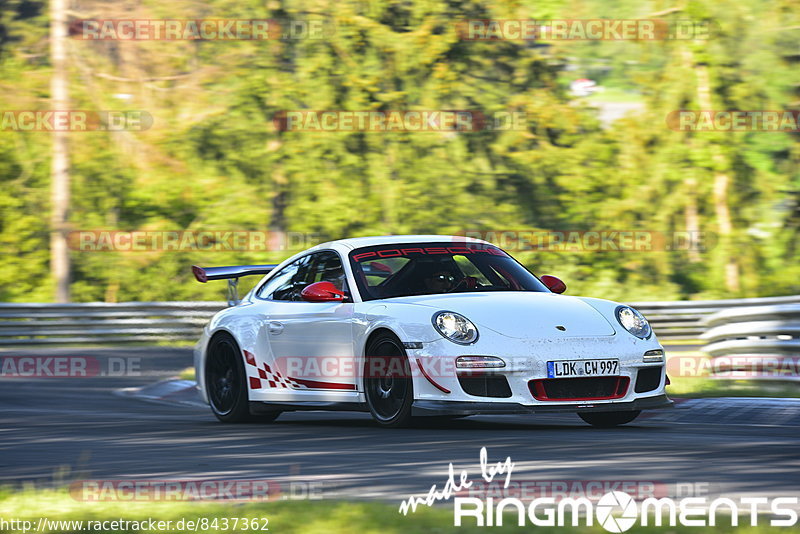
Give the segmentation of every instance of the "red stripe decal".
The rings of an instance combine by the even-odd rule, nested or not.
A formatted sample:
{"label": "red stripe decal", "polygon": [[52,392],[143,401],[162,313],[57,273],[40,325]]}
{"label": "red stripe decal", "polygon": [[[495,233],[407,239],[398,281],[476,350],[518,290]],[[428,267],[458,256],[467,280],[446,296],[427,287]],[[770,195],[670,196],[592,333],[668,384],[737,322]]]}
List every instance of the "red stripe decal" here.
{"label": "red stripe decal", "polygon": [[426,379],[434,386],[441,391],[449,395],[451,392],[450,390],[439,384],[431,378],[425,370],[420,359],[418,357],[416,360],[421,372]]}
{"label": "red stripe decal", "polygon": [[256,366],[256,363],[254,355],[248,351],[245,350],[244,353],[246,361],[249,365]]}
{"label": "red stripe decal", "polygon": [[349,384],[315,381],[289,377],[289,379],[294,381],[309,388],[316,389],[352,390],[356,390],[355,384]]}

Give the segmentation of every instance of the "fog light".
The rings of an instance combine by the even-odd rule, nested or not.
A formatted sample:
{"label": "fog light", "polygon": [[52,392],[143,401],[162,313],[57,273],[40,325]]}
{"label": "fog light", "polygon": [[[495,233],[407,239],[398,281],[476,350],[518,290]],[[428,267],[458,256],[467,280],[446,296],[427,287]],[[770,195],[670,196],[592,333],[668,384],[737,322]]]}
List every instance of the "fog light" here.
{"label": "fog light", "polygon": [[462,369],[493,368],[500,368],[505,367],[505,362],[500,358],[488,356],[461,356],[456,359],[456,367]]}
{"label": "fog light", "polygon": [[645,352],[643,356],[643,362],[648,363],[664,362],[664,351],[661,349],[650,350]]}

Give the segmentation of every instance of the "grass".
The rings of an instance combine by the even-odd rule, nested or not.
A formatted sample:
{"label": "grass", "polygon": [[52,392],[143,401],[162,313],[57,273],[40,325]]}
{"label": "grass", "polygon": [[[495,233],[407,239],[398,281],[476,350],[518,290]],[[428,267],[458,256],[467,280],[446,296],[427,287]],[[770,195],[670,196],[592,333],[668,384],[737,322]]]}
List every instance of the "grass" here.
{"label": "grass", "polygon": [[195,380],[196,376],[195,373],[195,369],[194,367],[190,367],[185,369],[179,373],[178,377],[183,380]]}
{"label": "grass", "polygon": [[671,340],[663,342],[662,344],[668,346],[693,345],[703,345],[705,342],[699,339],[679,339],[677,340]]}
{"label": "grass", "polygon": [[763,383],[747,380],[714,379],[706,377],[670,377],[671,385],[666,388],[667,394],[671,397],[702,398],[721,397],[762,397],[785,398],[800,398],[800,386],[794,384],[778,382],[774,383]]}
{"label": "grass", "polygon": [[[285,534],[325,534],[352,533],[375,534],[482,533],[487,531],[471,522],[461,527],[453,527],[452,502],[434,508],[420,507],[415,513],[403,516],[398,513],[399,501],[395,504],[379,502],[353,502],[335,500],[315,501],[282,501],[241,504],[211,504],[204,502],[86,502],[74,500],[66,490],[25,490],[17,493],[6,490],[0,493],[0,518],[8,522],[12,519],[32,521],[35,525],[41,517],[61,521],[144,521],[151,518],[157,521],[172,521],[172,528],[168,530],[149,529],[149,524],[138,530],[128,525],[122,529],[109,525],[91,532],[154,532],[177,531],[177,522],[206,518],[211,526],[216,517],[219,526],[226,517],[230,525],[234,518],[257,519],[258,529],[236,529],[236,531],[261,531],[265,525],[270,531]],[[720,517],[716,527],[693,528],[685,527],[634,527],[631,532],[683,534],[681,533],[731,533],[752,534],[785,532],[785,530],[766,526],[752,527],[732,527],[727,519]],[[502,533],[535,531],[543,534],[606,533],[602,526],[580,527],[535,527],[529,523],[520,528],[509,517],[503,527],[491,527],[491,531]],[[75,526],[62,525],[36,532],[70,532],[80,530]],[[216,532],[224,530],[219,528],[198,529],[199,532]],[[0,532],[22,532],[21,529],[8,528]],[[268,518],[268,524],[263,524],[262,518]],[[743,518],[739,524],[750,524]],[[762,517],[761,523],[768,521]]]}

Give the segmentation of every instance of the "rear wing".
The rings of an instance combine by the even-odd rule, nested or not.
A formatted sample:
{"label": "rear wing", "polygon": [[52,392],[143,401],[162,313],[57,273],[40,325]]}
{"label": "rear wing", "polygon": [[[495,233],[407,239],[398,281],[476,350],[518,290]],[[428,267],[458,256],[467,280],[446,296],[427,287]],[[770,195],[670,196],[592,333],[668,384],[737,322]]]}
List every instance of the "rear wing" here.
{"label": "rear wing", "polygon": [[267,265],[256,265],[234,266],[212,267],[205,268],[196,265],[192,266],[192,271],[197,281],[203,283],[213,280],[217,280],[228,279],[227,295],[228,305],[233,306],[239,303],[238,292],[238,279],[244,276],[259,275],[263,276],[269,273],[277,267],[276,263]]}

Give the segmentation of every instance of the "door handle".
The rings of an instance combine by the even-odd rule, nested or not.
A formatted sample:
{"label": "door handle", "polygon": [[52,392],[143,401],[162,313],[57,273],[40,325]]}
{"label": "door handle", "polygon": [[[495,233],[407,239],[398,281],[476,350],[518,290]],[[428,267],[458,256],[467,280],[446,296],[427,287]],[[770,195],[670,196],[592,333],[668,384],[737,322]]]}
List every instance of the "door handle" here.
{"label": "door handle", "polygon": [[275,321],[270,321],[268,327],[270,334],[277,335],[283,332],[284,327],[282,323]]}

